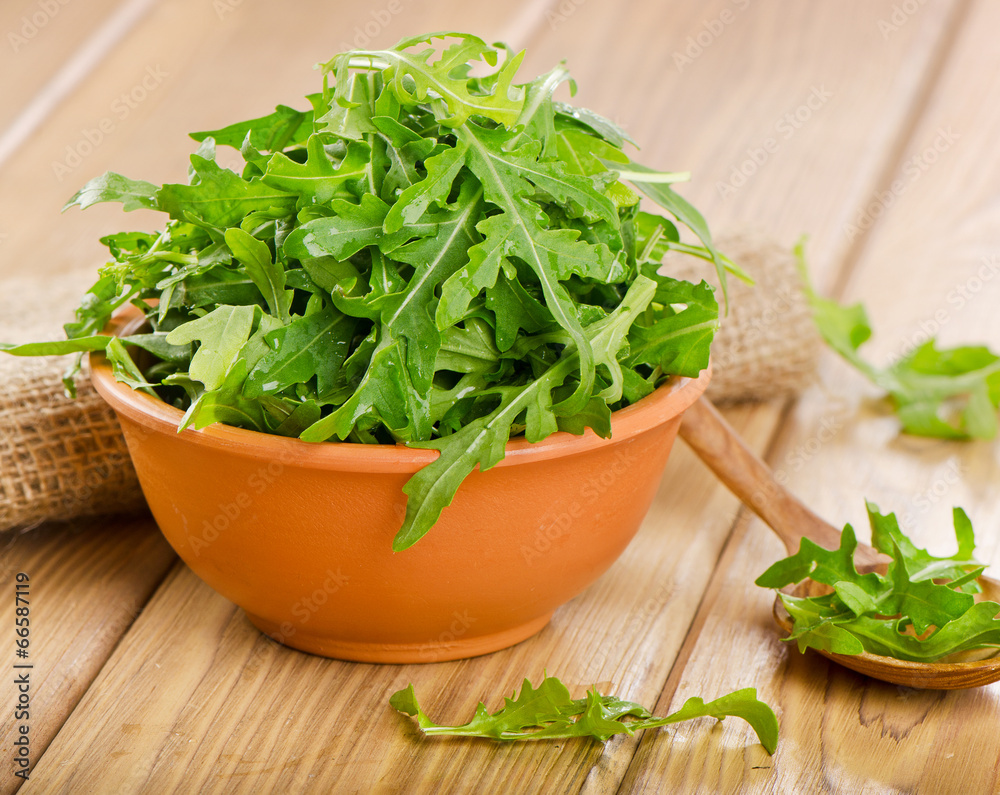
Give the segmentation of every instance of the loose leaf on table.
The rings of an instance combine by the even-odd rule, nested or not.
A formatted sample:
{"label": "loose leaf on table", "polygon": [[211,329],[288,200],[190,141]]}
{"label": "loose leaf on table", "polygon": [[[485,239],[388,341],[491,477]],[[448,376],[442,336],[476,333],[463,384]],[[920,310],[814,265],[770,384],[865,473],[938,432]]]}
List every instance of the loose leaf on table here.
{"label": "loose leaf on table", "polygon": [[903,431],[916,435],[960,440],[969,439],[994,439],[997,435],[1000,404],[1000,357],[985,346],[978,345],[939,349],[935,339],[931,339],[884,368],[873,365],[861,355],[860,348],[873,334],[866,310],[861,303],[845,306],[817,295],[809,283],[804,253],[804,242],[799,242],[796,250],[816,325],[827,344],[888,395],[901,422]]}
{"label": "loose leaf on table", "polygon": [[469,723],[459,726],[445,726],[434,723],[419,706],[412,684],[392,696],[389,703],[397,710],[414,718],[424,734],[489,738],[504,741],[546,740],[588,737],[604,743],[615,734],[632,735],[636,732],[702,717],[712,717],[720,721],[729,716],[740,717],[749,724],[768,753],[774,754],[778,740],[778,722],[773,710],[757,698],[754,688],[741,689],[708,703],[697,697],[689,698],[679,711],[664,717],[655,717],[642,705],[599,693],[596,687],[588,690],[585,699],[572,699],[566,686],[555,677],[546,676],[537,688],[525,678],[519,695],[506,697],[500,710],[490,713],[482,702],[478,704],[474,718]]}

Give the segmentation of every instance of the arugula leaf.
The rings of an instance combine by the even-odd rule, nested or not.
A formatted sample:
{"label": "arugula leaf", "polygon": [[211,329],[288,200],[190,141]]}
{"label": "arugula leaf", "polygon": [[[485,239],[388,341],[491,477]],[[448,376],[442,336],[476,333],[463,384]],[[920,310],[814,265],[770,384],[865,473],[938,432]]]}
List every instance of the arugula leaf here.
{"label": "arugula leaf", "polygon": [[274,263],[268,246],[239,228],[232,228],[225,231],[225,241],[235,257],[244,267],[248,275],[260,291],[266,302],[272,315],[276,316],[285,324],[289,323],[289,311],[293,293],[285,288],[286,272],[279,264]]}
{"label": "arugula leaf", "polygon": [[[459,127],[473,115],[483,116],[502,125],[513,126],[517,120],[523,101],[523,90],[512,87],[512,81],[523,56],[523,52],[508,60],[494,76],[491,94],[472,93],[466,76],[455,77],[456,72],[464,73],[468,62],[480,60],[493,67],[497,62],[496,51],[479,38],[468,34],[449,33],[415,36],[402,41],[391,50],[375,51],[357,51],[338,55],[322,67],[325,72],[335,74],[338,87],[347,84],[348,70],[352,68],[379,69],[387,86],[391,87],[397,101],[405,107],[414,107],[434,98],[442,99],[447,112],[436,112],[438,122],[447,127]],[[432,46],[413,54],[405,51],[419,44],[428,44],[445,37],[458,39],[457,43],[446,48],[435,62],[430,62],[436,51]],[[341,106],[350,106],[351,99],[338,91],[334,98]]]}
{"label": "arugula leaf", "polygon": [[303,384],[315,377],[317,381],[317,394],[328,394],[334,387],[355,332],[356,320],[329,307],[318,312],[295,320],[287,326],[280,327],[267,336],[268,344],[273,347],[257,362],[249,373],[243,392],[247,398],[259,397],[266,393],[277,394],[296,384]]}
{"label": "arugula leaf", "polygon": [[322,136],[315,134],[309,137],[306,147],[307,158],[304,163],[296,162],[280,151],[275,152],[267,163],[265,172],[261,178],[263,184],[300,196],[300,204],[325,204],[336,198],[353,198],[348,186],[351,182],[366,178],[371,160],[370,146],[362,142],[350,142],[340,162],[335,164],[326,153]]}
{"label": "arugula leaf", "polygon": [[214,160],[193,153],[191,163],[198,179],[196,183],[188,185],[174,184],[163,185],[156,193],[158,207],[175,219],[196,221],[213,228],[223,229],[238,226],[247,214],[256,211],[271,211],[289,215],[294,209],[295,196],[268,186],[257,180],[245,180],[231,170],[220,167]]}
{"label": "arugula leaf", "polygon": [[[546,426],[549,434],[558,426],[553,413],[551,393],[573,372],[579,369],[580,352],[570,343],[558,360],[541,375],[523,387],[496,388],[502,402],[489,414],[474,420],[455,433],[434,441],[413,443],[414,446],[440,450],[439,457],[412,476],[403,489],[408,496],[406,513],[403,525],[393,541],[393,551],[401,551],[413,545],[431,528],[446,506],[450,504],[462,480],[478,466],[481,471],[486,471],[502,459],[511,427],[523,411],[529,415],[528,441],[537,441],[547,434],[536,430]],[[584,331],[589,349],[605,353],[620,349],[620,342],[637,315],[645,309],[655,291],[654,282],[640,275],[632,285],[621,304],[612,315],[587,327]]]}
{"label": "arugula leaf", "polygon": [[527,678],[523,682],[520,693],[504,699],[504,707],[491,714],[482,702],[478,704],[474,718],[463,726],[447,726],[434,723],[420,707],[412,684],[390,696],[390,706],[415,719],[422,733],[429,735],[480,737],[503,741],[544,740],[589,737],[603,743],[616,734],[633,735],[637,732],[701,717],[713,717],[720,721],[729,716],[740,717],[749,724],[768,753],[773,754],[777,747],[779,726],[773,710],[757,698],[754,688],[742,689],[707,703],[697,697],[689,698],[679,711],[664,717],[656,717],[639,704],[599,693],[596,687],[590,689],[584,699],[572,699],[566,686],[555,677],[546,676],[536,689]]}
{"label": "arugula leaf", "polygon": [[712,289],[706,282],[696,285],[663,277],[655,299],[662,305],[661,316],[649,325],[639,322],[631,330],[629,336],[629,352],[626,362],[632,366],[645,364],[659,367],[663,371],[694,377],[708,366],[711,342],[719,324],[719,310]]}
{"label": "arugula leaf", "polygon": [[969,568],[981,565],[973,557],[975,545],[973,528],[967,514],[959,507],[953,508],[953,522],[959,549],[955,555],[945,558],[933,556],[927,550],[918,548],[901,532],[894,514],[881,515],[877,505],[869,501],[866,503],[872,534],[872,544],[879,551],[891,556],[901,557],[906,561],[911,577],[915,580],[945,579],[956,580],[964,576]]}
{"label": "arugula leaf", "polygon": [[106,349],[107,360],[111,363],[116,380],[125,383],[134,389],[145,392],[155,397],[156,393],[147,381],[128,353],[122,340],[116,337],[111,337]]}
{"label": "arugula leaf", "polygon": [[104,350],[112,338],[105,336],[98,335],[96,336],[46,342],[25,343],[17,345],[4,343],[0,343],[0,350],[9,354],[19,356],[63,355],[70,353]]}
{"label": "arugula leaf", "polygon": [[109,172],[91,180],[67,202],[63,210],[75,205],[84,209],[100,202],[120,202],[125,212],[140,209],[157,209],[157,189],[155,185],[141,180],[132,180],[113,172]]}
{"label": "arugula leaf", "polygon": [[853,582],[859,584],[866,591],[870,590],[877,580],[877,575],[870,573],[860,576],[852,560],[858,543],[852,527],[848,523],[842,532],[840,549],[830,552],[806,537],[801,540],[799,550],[796,554],[775,563],[756,580],[758,586],[776,589],[799,582],[807,578],[826,585],[834,586],[842,582]]}
{"label": "arugula leaf", "polygon": [[191,133],[189,136],[200,143],[211,137],[217,144],[230,146],[240,151],[247,138],[254,149],[265,151],[280,152],[290,145],[300,144],[305,141],[311,131],[312,111],[299,111],[280,104],[273,113],[266,116],[231,125],[218,130]]}
{"label": "arugula leaf", "polygon": [[873,335],[867,313],[861,302],[847,307],[817,295],[809,280],[804,251],[804,241],[800,241],[795,250],[815,322],[826,343],[877,386],[887,392],[906,433],[923,436],[958,440],[973,439],[994,439],[997,435],[1000,404],[1000,357],[984,346],[963,346],[947,349],[938,349],[934,338],[884,368],[878,368],[863,358],[858,350]]}
{"label": "arugula leaf", "polygon": [[[727,283],[727,271],[736,269],[735,264],[719,252],[714,245],[711,233],[705,219],[697,209],[673,190],[668,182],[651,181],[649,177],[661,173],[638,163],[630,162],[630,181],[650,198],[673,215],[690,229],[701,241],[715,266],[724,296],[728,302]],[[736,272],[743,276],[742,272],[737,269]]]}
{"label": "arugula leaf", "polygon": [[203,383],[206,389],[210,391],[221,387],[229,369],[235,361],[249,338],[254,317],[254,308],[246,306],[220,306],[208,314],[178,327],[167,334],[166,341],[172,345],[185,345],[196,341],[200,343],[191,360],[189,374],[192,379]]}
{"label": "arugula leaf", "polygon": [[900,531],[894,514],[882,515],[873,503],[866,503],[876,548],[894,557],[885,574],[857,572],[852,559],[857,545],[851,525],[845,525],[839,550],[829,551],[803,538],[799,552],[774,564],[755,581],[758,586],[780,589],[807,579],[832,587],[832,593],[807,598],[779,592],[783,604],[793,620],[793,629],[787,640],[797,642],[800,652],[810,648],[840,654],[856,655],[865,652],[921,662],[933,662],[953,653],[984,648],[1000,648],[1000,603],[975,600],[973,595],[981,590],[975,580],[986,568],[972,558],[975,537],[967,516],[959,507],[954,510],[955,530],[959,548],[955,555],[941,559],[916,546]]}
{"label": "arugula leaf", "polygon": [[345,199],[335,199],[329,204],[331,215],[304,222],[285,239],[283,250],[287,257],[298,259],[326,256],[332,256],[339,260],[349,259],[370,246],[393,247],[392,242],[398,243],[407,239],[411,234],[410,230],[387,236],[383,231],[388,205],[374,194],[364,194],[358,204]]}

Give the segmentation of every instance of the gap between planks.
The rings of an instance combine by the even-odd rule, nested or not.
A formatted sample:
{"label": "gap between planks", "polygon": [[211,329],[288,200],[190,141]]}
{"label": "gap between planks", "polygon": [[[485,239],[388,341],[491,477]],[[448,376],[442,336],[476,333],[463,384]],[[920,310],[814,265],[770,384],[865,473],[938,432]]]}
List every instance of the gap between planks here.
{"label": "gap between planks", "polygon": [[[922,80],[909,111],[900,126],[895,142],[888,147],[884,166],[874,183],[872,195],[881,195],[889,190],[903,162],[908,148],[912,143],[931,100],[937,89],[949,57],[953,51],[959,35],[970,15],[973,0],[958,0],[930,57]],[[829,296],[838,300],[842,298],[875,229],[881,226],[884,212],[866,229],[862,229],[846,250],[835,278],[831,284]]]}
{"label": "gap between planks", "polygon": [[[655,714],[665,713],[669,708],[684,672],[706,622],[722,591],[722,578],[717,573],[728,571],[735,555],[748,530],[753,515],[747,507],[740,505],[715,564],[712,575],[699,603],[655,706]],[[780,407],[762,457],[766,461],[770,461],[780,442],[781,430],[794,405],[794,399],[789,399]]]}
{"label": "gap between planks", "polygon": [[0,137],[0,168],[59,106],[93,71],[145,16],[157,0],[125,0],[105,21],[73,54],[15,118]]}

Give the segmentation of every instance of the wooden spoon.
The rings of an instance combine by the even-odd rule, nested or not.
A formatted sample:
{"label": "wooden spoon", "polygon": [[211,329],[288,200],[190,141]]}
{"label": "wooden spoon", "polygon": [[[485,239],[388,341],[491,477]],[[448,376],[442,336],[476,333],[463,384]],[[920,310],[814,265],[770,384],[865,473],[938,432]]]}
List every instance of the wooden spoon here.
{"label": "wooden spoon", "polygon": [[[748,447],[708,400],[702,398],[685,412],[680,435],[701,459],[738,498],[770,526],[792,555],[798,550],[801,538],[805,537],[828,549],[839,547],[841,533],[806,507],[776,480],[773,472]],[[985,659],[968,659],[982,653],[977,650],[957,661],[950,658],[934,663],[919,663],[866,653],[851,655],[819,652],[841,665],[871,677],[896,684],[923,689],[962,689],[985,685],[1000,680],[1000,658],[995,650],[981,650],[991,656]],[[870,547],[859,543],[855,557],[859,571],[884,569],[889,559]],[[979,577],[983,598],[1000,602],[1000,582],[984,577]],[[792,623],[780,600],[776,599],[773,613],[776,621],[785,631],[791,631]],[[796,592],[800,595],[809,595],[807,584]]]}

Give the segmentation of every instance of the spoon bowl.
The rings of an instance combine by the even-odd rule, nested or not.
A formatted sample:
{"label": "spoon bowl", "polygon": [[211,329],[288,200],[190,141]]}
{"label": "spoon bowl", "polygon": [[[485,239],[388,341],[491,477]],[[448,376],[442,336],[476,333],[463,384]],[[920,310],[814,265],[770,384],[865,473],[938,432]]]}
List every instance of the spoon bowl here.
{"label": "spoon bowl", "polygon": [[[931,664],[904,660],[864,652],[858,655],[845,655],[822,651],[822,655],[847,668],[867,676],[895,684],[921,689],[950,690],[977,687],[1000,680],[1000,657],[994,649],[977,649],[950,655]],[[780,599],[776,597],[772,611],[775,622],[786,632],[791,633],[794,624]],[[979,578],[983,590],[980,596],[989,601],[1000,601],[1000,582],[987,578]],[[796,588],[793,593],[797,596],[816,596],[829,589],[810,580]]]}
{"label": "spoon bowl", "polygon": [[[702,397],[686,411],[679,434],[698,456],[742,502],[762,519],[779,537],[791,555],[798,550],[801,539],[805,537],[828,549],[839,547],[841,533],[802,504],[776,480],[773,472],[748,447],[708,400]],[[822,655],[845,667],[876,679],[912,688],[946,690],[972,688],[1000,681],[1000,653],[993,649],[983,649],[950,656],[934,663],[913,662],[874,654],[844,655],[822,651]],[[890,559],[868,546],[859,544],[855,554],[855,563],[860,571],[884,568]],[[977,581],[982,588],[981,599],[1000,602],[1000,582],[981,576]],[[792,630],[792,620],[778,597],[772,610],[775,622],[787,632]],[[793,592],[800,596],[812,596],[829,591],[825,586],[808,580]]]}

